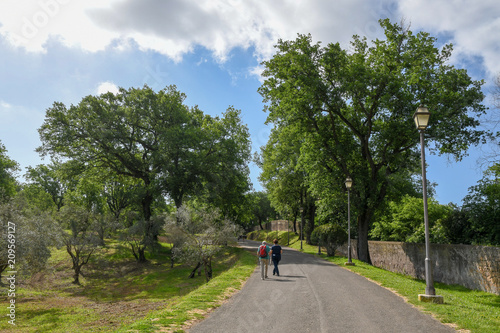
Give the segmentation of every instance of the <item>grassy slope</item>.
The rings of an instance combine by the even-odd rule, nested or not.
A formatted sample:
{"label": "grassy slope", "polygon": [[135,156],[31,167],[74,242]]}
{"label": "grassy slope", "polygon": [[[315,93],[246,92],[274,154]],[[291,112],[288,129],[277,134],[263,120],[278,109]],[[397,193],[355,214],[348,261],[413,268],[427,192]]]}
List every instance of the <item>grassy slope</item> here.
{"label": "grassy slope", "polygon": [[[406,301],[412,304],[421,310],[430,313],[442,322],[461,329],[465,329],[475,333],[491,333],[500,332],[500,296],[480,291],[471,290],[460,286],[435,283],[436,293],[444,297],[445,304],[441,305],[418,302],[418,295],[425,292],[425,281],[419,280],[406,276],[381,269],[353,259],[357,266],[343,266],[348,258],[342,257],[327,258],[323,253],[322,257],[336,264],[368,278],[385,287],[390,289],[406,299]],[[287,245],[287,232],[270,232],[263,231],[250,233],[249,238],[270,241],[278,237],[282,245]],[[290,247],[300,250],[300,242],[297,235],[290,233]],[[304,252],[317,254],[318,250],[317,246],[308,245],[303,242]]]}
{"label": "grassy slope", "polygon": [[[54,250],[50,262],[51,270],[24,280],[18,284],[16,296],[16,331],[31,332],[95,332],[126,331],[125,326],[139,332],[149,332],[155,327],[171,324],[180,327],[185,321],[199,317],[198,313],[216,305],[229,291],[238,289],[255,268],[255,257],[240,249],[227,247],[213,264],[214,278],[206,285],[204,275],[191,279],[187,278],[193,267],[177,264],[172,270],[170,266],[169,247],[166,243],[157,255],[148,257],[150,263],[144,264],[135,263],[128,248],[119,243],[110,241],[108,246],[93,257],[88,265],[83,268],[85,277],[81,278],[82,286],[72,284],[70,257],[62,250]],[[13,328],[6,320],[0,320],[0,331],[7,331]],[[0,304],[7,304],[6,292],[1,294]],[[186,316],[183,312],[194,313]],[[172,313],[175,318],[171,320]]]}
{"label": "grassy slope", "polygon": [[202,319],[204,314],[212,309],[221,305],[225,299],[229,298],[233,291],[240,289],[242,285],[255,269],[256,265],[256,257],[246,251],[239,249],[234,249],[242,258],[230,269],[222,273],[217,277],[165,308],[151,313],[145,318],[119,331],[122,332],[134,331],[143,332],[150,332],[158,330],[165,331],[166,328],[183,330],[181,328],[190,322]]}

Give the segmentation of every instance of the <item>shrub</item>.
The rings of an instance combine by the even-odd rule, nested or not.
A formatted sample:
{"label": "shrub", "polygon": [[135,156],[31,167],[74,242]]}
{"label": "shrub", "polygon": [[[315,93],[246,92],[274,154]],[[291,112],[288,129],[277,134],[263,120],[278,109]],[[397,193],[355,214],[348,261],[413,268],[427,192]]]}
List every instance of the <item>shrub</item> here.
{"label": "shrub", "polygon": [[346,242],[348,237],[347,232],[344,228],[337,224],[325,224],[314,229],[314,230],[311,236],[311,240],[312,244],[317,246],[318,242],[326,248],[328,256],[334,256],[335,252],[338,247]]}

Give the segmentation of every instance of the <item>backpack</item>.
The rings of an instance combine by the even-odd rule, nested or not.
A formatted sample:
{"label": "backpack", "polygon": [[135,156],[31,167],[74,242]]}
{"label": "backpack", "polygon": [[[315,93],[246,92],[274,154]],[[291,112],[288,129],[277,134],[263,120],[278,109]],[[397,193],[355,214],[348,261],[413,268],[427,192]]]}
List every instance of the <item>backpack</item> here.
{"label": "backpack", "polygon": [[261,245],[259,248],[259,255],[261,258],[265,258],[267,255],[266,247],[265,245]]}

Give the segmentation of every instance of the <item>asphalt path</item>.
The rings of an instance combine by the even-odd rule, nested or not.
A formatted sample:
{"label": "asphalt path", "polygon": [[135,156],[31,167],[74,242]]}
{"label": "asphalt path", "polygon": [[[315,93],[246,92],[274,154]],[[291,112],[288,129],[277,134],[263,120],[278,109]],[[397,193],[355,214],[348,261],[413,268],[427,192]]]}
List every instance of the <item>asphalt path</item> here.
{"label": "asphalt path", "polygon": [[[330,263],[318,257],[283,247],[283,252],[279,277],[272,275],[272,266],[269,266],[269,278],[263,281],[260,277],[260,270],[258,266],[241,290],[226,303],[212,312],[207,318],[189,329],[189,333],[242,332],[339,332],[400,333],[429,332],[437,333],[456,332],[453,328],[444,325],[428,315],[421,312],[390,291],[362,277],[343,268]],[[246,240],[240,242],[240,246],[248,248],[256,253],[259,242]]]}

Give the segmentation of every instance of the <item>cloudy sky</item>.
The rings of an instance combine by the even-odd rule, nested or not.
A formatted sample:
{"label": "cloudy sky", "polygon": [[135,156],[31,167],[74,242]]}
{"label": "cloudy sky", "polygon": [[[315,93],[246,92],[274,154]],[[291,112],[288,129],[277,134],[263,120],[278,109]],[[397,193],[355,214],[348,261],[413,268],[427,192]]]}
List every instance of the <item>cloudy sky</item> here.
{"label": "cloudy sky", "polygon": [[[142,87],[145,83],[157,90],[173,83],[188,96],[186,105],[197,105],[208,114],[219,115],[231,105],[242,111],[244,122],[249,125],[254,151],[266,143],[269,131],[265,124],[262,99],[257,90],[261,83],[259,63],[272,57],[277,39],[295,39],[297,33],[311,33],[314,39],[323,43],[339,42],[346,48],[353,34],[366,36],[370,41],[382,35],[377,20],[387,17],[394,21],[406,20],[414,31],[425,30],[438,38],[438,44],[453,42],[455,51],[452,60],[455,66],[467,69],[473,78],[485,80],[486,105],[490,103],[491,87],[494,77],[500,73],[500,2],[496,0],[404,0],[397,1],[313,0],[33,0],[1,0],[0,5],[0,140],[6,147],[10,156],[23,168],[43,163],[34,151],[40,144],[37,130],[43,122],[46,109],[56,101],[69,105],[78,103],[83,96],[115,90],[119,87]],[[428,179],[438,184],[437,197],[441,203],[454,202],[460,204],[468,189],[483,176],[477,161],[489,147],[470,150],[470,157],[459,163],[451,162],[444,157],[428,156]],[[252,165],[252,181],[256,190],[262,189],[257,179],[260,170]]]}

